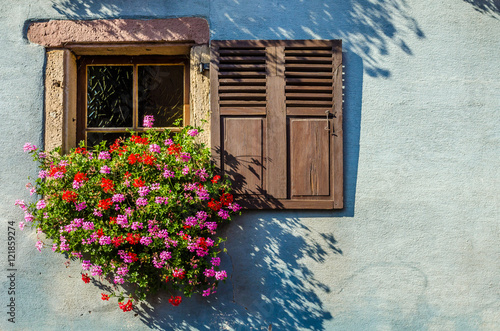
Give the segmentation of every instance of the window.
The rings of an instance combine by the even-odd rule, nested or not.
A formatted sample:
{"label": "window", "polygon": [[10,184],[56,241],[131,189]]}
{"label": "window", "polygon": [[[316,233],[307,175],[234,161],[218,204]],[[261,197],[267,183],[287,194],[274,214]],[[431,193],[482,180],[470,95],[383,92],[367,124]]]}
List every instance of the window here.
{"label": "window", "polygon": [[155,119],[155,128],[168,128],[175,132],[189,123],[189,63],[187,57],[149,56],[86,56],[79,59],[78,66],[78,88],[77,141],[84,140],[88,146],[93,146],[104,140],[111,144],[117,138],[125,136],[127,129],[137,132],[145,130],[142,125],[144,116],[153,115]]}
{"label": "window", "polygon": [[[128,57],[167,56],[159,62],[170,65],[174,56],[188,59],[190,73],[184,77],[197,92],[193,93],[184,86],[184,98],[188,98],[190,104],[184,103],[184,122],[203,127],[206,131],[199,136],[202,141],[208,142],[209,126],[203,121],[209,118],[208,111],[209,82],[206,71],[199,71],[200,63],[207,63],[209,59],[209,27],[206,19],[195,17],[183,17],[167,19],[110,19],[82,21],[78,20],[53,20],[45,22],[33,22],[28,26],[27,36],[29,41],[45,47],[46,51],[45,70],[45,100],[44,104],[45,132],[44,146],[48,151],[60,146],[64,153],[77,145],[77,131],[81,136],[87,129],[79,117],[77,109],[81,106],[77,101],[77,77],[84,77],[78,74],[77,60],[90,56],[110,56]],[[140,119],[136,119],[135,129],[140,130]],[[86,113],[82,119],[86,120]]]}
{"label": "window", "polygon": [[235,192],[246,207],[257,209],[266,208],[330,209],[343,207],[342,72],[341,40],[309,40],[305,41],[211,41],[211,92],[212,126],[211,137],[213,153],[220,170],[229,175],[235,184]]}

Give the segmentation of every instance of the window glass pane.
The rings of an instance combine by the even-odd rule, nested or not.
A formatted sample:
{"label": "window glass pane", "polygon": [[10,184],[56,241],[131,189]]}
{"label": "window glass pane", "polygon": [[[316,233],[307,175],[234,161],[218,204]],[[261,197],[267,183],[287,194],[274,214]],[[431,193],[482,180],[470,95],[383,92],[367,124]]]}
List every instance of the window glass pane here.
{"label": "window glass pane", "polygon": [[[184,67],[181,65],[149,65],[145,66],[141,65],[138,68],[138,87],[139,125],[142,126],[144,115],[153,115],[155,119],[154,127],[172,127],[174,122],[178,119],[182,119],[183,115],[184,99]],[[180,126],[184,125],[181,120]]]}
{"label": "window glass pane", "polygon": [[130,134],[126,132],[115,132],[111,133],[95,132],[87,132],[87,146],[90,148],[96,145],[97,145],[104,140],[106,140],[106,146],[110,147],[109,146],[114,143],[116,139],[121,138],[126,138],[130,137]]}
{"label": "window glass pane", "polygon": [[133,123],[133,66],[87,66],[87,127],[132,127]]}

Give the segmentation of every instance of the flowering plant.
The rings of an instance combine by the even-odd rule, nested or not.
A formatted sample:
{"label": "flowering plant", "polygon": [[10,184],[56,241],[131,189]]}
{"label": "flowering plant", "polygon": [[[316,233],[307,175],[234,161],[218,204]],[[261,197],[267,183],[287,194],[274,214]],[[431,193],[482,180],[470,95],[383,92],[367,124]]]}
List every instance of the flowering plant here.
{"label": "flowering plant", "polygon": [[[233,201],[228,180],[215,175],[208,148],[196,142],[195,137],[199,132],[198,128],[186,127],[179,133],[173,135],[167,130],[162,132],[150,129],[143,135],[135,135],[132,131],[130,138],[117,140],[108,148],[104,142],[95,147],[93,151],[87,150],[83,145],[62,156],[56,151],[46,153],[28,143],[23,147],[39,164],[40,171],[35,183],[26,185],[31,194],[37,193],[43,197],[35,203],[27,204],[20,200],[15,201],[24,211],[24,220],[19,225],[21,229],[29,223],[53,242],[52,251],[70,255],[82,261],[82,280],[87,284],[94,277],[105,277],[114,284],[130,283],[135,285],[135,291],[124,304],[125,294],[113,291],[109,294],[102,293],[102,301],[114,296],[119,298],[119,307],[124,311],[132,310],[133,301],[144,300],[147,294],[163,289],[182,291],[187,298],[193,293],[201,293],[204,297],[214,293],[219,281],[227,278],[226,270],[219,269],[222,238],[214,236],[218,225],[230,220],[230,214],[239,211],[240,207]],[[172,296],[170,301],[175,307],[181,303],[181,296]],[[147,115],[144,124],[151,129],[154,119]],[[38,240],[35,247],[40,251],[45,245],[44,240]]]}

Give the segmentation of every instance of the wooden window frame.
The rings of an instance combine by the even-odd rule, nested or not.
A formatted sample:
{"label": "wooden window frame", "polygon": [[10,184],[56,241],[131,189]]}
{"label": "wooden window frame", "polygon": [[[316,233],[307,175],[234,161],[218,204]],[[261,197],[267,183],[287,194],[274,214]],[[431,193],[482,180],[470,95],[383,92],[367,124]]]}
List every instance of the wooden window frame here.
{"label": "wooden window frame", "polygon": [[[168,127],[154,128],[160,130],[170,129],[173,132],[179,132],[184,127],[190,124],[190,107],[189,103],[190,95],[190,60],[189,55],[183,56],[150,56],[146,55],[130,56],[116,56],[96,55],[94,56],[82,56],[77,61],[77,102],[76,139],[77,143],[82,140],[87,143],[86,136],[87,132],[100,132],[104,133],[123,132],[130,130],[137,132],[144,132],[147,128],[141,127],[140,122],[138,108],[138,67],[144,65],[182,65],[184,69],[183,110],[183,125],[180,127]],[[133,126],[127,127],[87,128],[87,66],[92,65],[133,66]]]}

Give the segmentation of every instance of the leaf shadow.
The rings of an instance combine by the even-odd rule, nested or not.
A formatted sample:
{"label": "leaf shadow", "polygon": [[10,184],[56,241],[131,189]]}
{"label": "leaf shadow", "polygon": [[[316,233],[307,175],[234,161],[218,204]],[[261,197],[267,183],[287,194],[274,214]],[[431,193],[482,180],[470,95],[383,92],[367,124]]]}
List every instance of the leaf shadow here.
{"label": "leaf shadow", "polygon": [[230,225],[222,229],[222,234],[228,238],[225,247],[230,252],[223,257],[221,267],[227,270],[229,277],[225,284],[220,284],[215,296],[207,298],[196,295],[185,301],[177,308],[168,304],[168,295],[162,293],[141,306],[138,315],[142,322],[152,329],[168,329],[185,330],[189,329],[210,330],[230,329],[236,330],[260,329],[270,327],[279,330],[294,330],[298,329],[325,330],[327,322],[334,318],[325,306],[324,299],[332,292],[331,285],[316,275],[311,263],[322,265],[334,257],[341,258],[342,252],[332,233],[321,235],[303,224],[296,218],[289,218],[282,212],[277,211],[265,216],[258,212],[249,212],[238,218]]}

